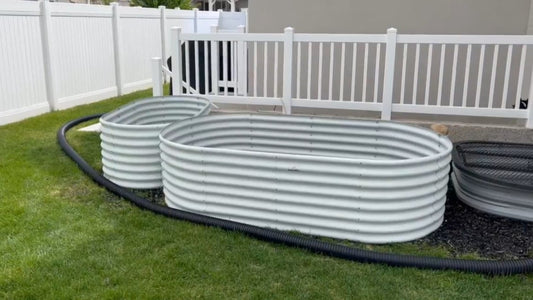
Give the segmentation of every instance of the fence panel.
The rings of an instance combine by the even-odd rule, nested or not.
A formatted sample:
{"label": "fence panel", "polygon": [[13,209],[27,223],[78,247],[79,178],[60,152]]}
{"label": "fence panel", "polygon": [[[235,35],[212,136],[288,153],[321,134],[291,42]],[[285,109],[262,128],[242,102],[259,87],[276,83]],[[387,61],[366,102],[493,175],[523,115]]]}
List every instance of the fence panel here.
{"label": "fence panel", "polygon": [[0,11],[0,60],[0,114],[0,125],[12,122],[48,111],[48,107],[44,77],[43,60],[39,18],[39,4],[35,2],[22,1],[4,2]]}
{"label": "fence panel", "polygon": [[454,114],[470,116],[493,116],[525,118],[527,113],[520,109],[520,98],[528,98],[527,93],[529,84],[524,82],[531,72],[531,66],[526,66],[527,45],[533,44],[533,36],[486,36],[444,35],[440,36],[416,35],[398,35],[400,53],[396,58],[402,60],[401,67],[397,70],[395,82],[399,82],[400,86],[395,86],[394,111],[445,114]]}
{"label": "fence panel", "polygon": [[[183,83],[188,93],[200,93],[190,83],[195,81],[196,66],[186,63],[196,59],[195,50],[195,42],[211,41],[211,61],[216,62],[210,65],[212,80],[211,89],[206,94],[210,95],[219,102],[230,103],[244,103],[252,102],[256,104],[277,105],[284,107],[286,112],[290,112],[290,106],[302,107],[363,109],[380,111],[384,85],[385,35],[307,34],[242,34],[219,32],[212,34],[181,34],[181,41],[192,42],[189,46],[186,42],[183,53],[185,60],[183,76]],[[240,45],[244,46],[246,55],[242,60],[232,53]],[[247,76],[237,76],[240,64],[246,64]],[[289,48],[285,47],[287,37],[292,37]],[[240,93],[239,86],[246,86]],[[290,88],[286,85],[292,82]],[[240,83],[245,80],[245,84]]]}
{"label": "fence panel", "polygon": [[209,33],[212,26],[217,26],[219,21],[219,12],[215,11],[216,12],[208,11],[202,11],[201,14],[199,10],[198,14],[197,23],[197,32],[200,33]]}
{"label": "fence panel", "polygon": [[51,18],[50,41],[51,63],[53,67],[53,72],[58,108],[65,108],[116,95],[116,88],[113,49],[113,38],[111,29],[111,11],[109,7],[101,6],[91,6],[81,11],[74,5],[59,3],[50,3]]}
{"label": "fence panel", "polygon": [[135,8],[137,7],[130,8],[120,7],[120,31],[122,59],[122,64],[124,87],[124,93],[141,88],[148,88],[151,84],[151,79],[148,74],[151,72],[150,57],[161,55],[160,15],[160,11],[157,9]]}
{"label": "fence panel", "polygon": [[[219,13],[168,9],[160,8],[119,7],[107,6],[8,0],[1,0],[0,5],[0,49],[3,54],[0,58],[0,124],[6,124],[55,109],[61,109],[98,100],[149,87],[152,83],[150,57],[170,54],[169,29],[173,26],[180,26],[186,28],[186,32],[194,32],[194,27],[200,32],[209,32],[209,27],[218,23]],[[161,51],[165,46],[166,52]]]}

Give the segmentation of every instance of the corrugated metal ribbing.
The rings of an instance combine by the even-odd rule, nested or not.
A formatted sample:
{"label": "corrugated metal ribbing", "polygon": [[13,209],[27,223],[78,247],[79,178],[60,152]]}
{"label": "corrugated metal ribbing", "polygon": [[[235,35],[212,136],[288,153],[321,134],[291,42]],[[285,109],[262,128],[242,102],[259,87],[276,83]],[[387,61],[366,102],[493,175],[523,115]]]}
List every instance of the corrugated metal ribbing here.
{"label": "corrugated metal ribbing", "polygon": [[53,42],[52,55],[55,66],[54,73],[57,90],[57,96],[61,98],[115,88],[113,41],[110,17],[88,17],[78,16],[74,17],[58,16],[52,18],[52,36]]}
{"label": "corrugated metal ribbing", "polygon": [[0,22],[0,117],[5,111],[20,109],[34,109],[39,105],[47,108],[45,85],[44,78],[42,50],[38,16],[12,16],[0,15]]}
{"label": "corrugated metal ribbing", "polygon": [[464,172],[454,166],[452,176],[451,176],[455,191],[461,200],[472,207],[485,212],[506,217],[533,222],[533,194],[531,190],[522,189],[509,187],[504,185],[481,179]]}
{"label": "corrugated metal ribbing", "polygon": [[172,207],[251,224],[338,238],[374,243],[400,242],[419,238],[435,230],[442,223],[447,189],[450,155],[452,145],[448,138],[424,129],[390,122],[347,120],[310,117],[247,115],[219,115],[184,120],[169,126],[161,132],[161,142],[164,190],[167,204]]}
{"label": "corrugated metal ribbing", "polygon": [[163,97],[144,99],[128,104],[101,117],[100,121],[102,126],[101,143],[104,175],[113,182],[124,187],[141,189],[150,188],[157,188],[162,186],[159,141],[158,136],[162,128],[175,121],[200,115],[207,115],[210,110],[210,102],[205,98],[193,96],[177,96],[175,97]]}
{"label": "corrugated metal ribbing", "polygon": [[451,176],[455,191],[459,199],[478,210],[497,215],[533,222],[533,145],[525,144],[494,142],[464,141],[455,144],[452,154],[453,162],[453,172]]}

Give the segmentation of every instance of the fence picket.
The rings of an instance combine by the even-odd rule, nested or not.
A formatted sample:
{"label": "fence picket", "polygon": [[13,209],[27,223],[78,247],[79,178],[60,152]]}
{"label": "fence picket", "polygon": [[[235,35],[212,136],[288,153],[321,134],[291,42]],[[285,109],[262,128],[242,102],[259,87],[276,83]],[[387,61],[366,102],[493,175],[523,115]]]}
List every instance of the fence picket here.
{"label": "fence picket", "polygon": [[332,43],[330,43],[330,54],[329,58],[330,62],[329,71],[329,76],[328,95],[328,100],[332,101],[333,87],[333,76],[334,56],[334,49],[335,45],[332,41]]}
{"label": "fence picket", "polygon": [[527,46],[522,44],[520,63],[517,87],[516,91],[517,91],[515,99],[515,109],[519,109],[520,105],[520,100],[522,93],[523,82],[524,76],[524,70],[526,59]]}
{"label": "fence picket", "polygon": [[494,48],[493,56],[493,60],[491,74],[489,97],[488,108],[493,108],[493,104],[495,88],[495,83],[497,66],[499,47],[498,43]]}
{"label": "fence picket", "polygon": [[186,84],[187,95],[191,93],[191,89],[190,70],[190,60],[189,47],[189,43],[187,40],[185,43],[185,49],[184,53],[185,59],[185,76],[184,81]]}
{"label": "fence picket", "polygon": [[351,85],[351,93],[350,98],[351,102],[354,102],[355,100],[356,80],[357,59],[357,43],[353,43],[352,62],[352,66]]}
{"label": "fence picket", "polygon": [[468,43],[467,50],[466,63],[465,68],[464,81],[463,90],[462,107],[466,107],[467,106],[468,88],[470,69],[471,55],[472,45]]}
{"label": "fence picket", "polygon": [[406,69],[407,56],[408,48],[408,44],[404,44],[403,49],[402,68],[401,83],[400,100],[400,104],[404,104],[405,100],[405,89]]}
{"label": "fence picket", "polygon": [[311,85],[312,65],[312,43],[310,42],[308,42],[308,55],[307,74],[307,99],[311,99]]}
{"label": "fence picket", "polygon": [[445,56],[446,50],[446,44],[442,44],[441,47],[441,53],[439,69],[439,79],[437,97],[437,106],[441,106],[442,100],[443,85],[444,71]]}
{"label": "fence picket", "polygon": [[204,93],[207,94],[209,93],[209,82],[208,63],[208,42],[206,41],[203,43],[204,47]]}
{"label": "fence picket", "polygon": [[376,46],[376,57],[374,83],[374,97],[373,102],[376,103],[377,103],[378,98],[379,78],[380,69],[381,45],[379,42]]}
{"label": "fence picket", "polygon": [[505,73],[504,78],[504,84],[502,97],[501,108],[505,108],[506,106],[508,93],[509,79],[509,74],[511,65],[512,57],[513,45],[508,45],[507,57]]}
{"label": "fence picket", "polygon": [[321,41],[319,44],[319,57],[318,76],[317,84],[318,88],[317,95],[317,99],[321,99],[322,95],[322,86],[323,60],[323,44]]}
{"label": "fence picket", "polygon": [[[530,101],[530,103],[527,108],[526,123],[526,128],[528,128],[533,129],[533,106]],[[532,67],[531,74],[529,85],[529,95],[528,99],[533,99],[533,69]]]}
{"label": "fence picket", "polygon": [[[219,55],[219,48],[220,42],[218,41],[210,41],[211,49],[211,68],[212,88],[216,97],[219,93],[219,60],[220,62]],[[219,27],[215,26],[211,26],[210,32],[213,33],[217,33]]]}
{"label": "fence picket", "polygon": [[[222,58],[223,60],[222,65],[223,77],[222,75],[224,87],[224,96],[228,96],[228,69],[228,45],[229,41],[223,41],[222,44]],[[187,43],[186,45],[186,52],[187,50]],[[188,67],[187,70],[185,71],[188,71]],[[187,59],[186,62],[188,61]]]}
{"label": "fence picket", "polygon": [[368,68],[368,57],[369,43],[365,43],[364,48],[364,60],[363,73],[362,98],[362,102],[366,102],[366,88],[368,84],[367,76]]}
{"label": "fence picket", "polygon": [[479,63],[478,74],[476,90],[476,94],[475,103],[474,107],[479,108],[480,104],[480,98],[482,83],[483,72],[484,64],[485,48],[485,44],[481,45]]}
{"label": "fence picket", "polygon": [[234,94],[237,94],[238,88],[239,79],[238,75],[238,71],[237,63],[238,65],[237,56],[237,49],[238,49],[236,41],[231,41],[227,43],[229,43],[230,57],[230,67],[229,65],[230,72],[228,80],[229,80],[228,85],[232,85],[234,90]]}
{"label": "fence picket", "polygon": [[341,46],[341,58],[340,69],[340,73],[339,96],[339,100],[342,101],[343,101],[344,95],[344,82],[345,62],[345,54],[346,50],[345,43],[342,43]]}
{"label": "fence picket", "polygon": [[297,67],[296,86],[296,98],[299,99],[300,99],[301,79],[301,42],[298,42],[297,45],[297,64],[296,62]]}
{"label": "fence picket", "polygon": [[254,48],[253,55],[253,96],[256,97],[257,97],[257,72],[257,59],[258,53],[257,48],[258,46],[257,41],[254,41],[253,44],[253,50]]}
{"label": "fence picket", "polygon": [[456,79],[457,71],[458,51],[458,44],[455,44],[454,46],[453,59],[451,83],[450,93],[449,106],[454,106],[455,92]]}
{"label": "fence picket", "polygon": [[195,57],[194,61],[195,79],[195,88],[198,93],[200,93],[200,88],[199,65],[199,46],[198,41],[194,41],[194,47]]}
{"label": "fence picket", "polygon": [[416,104],[417,102],[418,82],[419,62],[420,54],[420,44],[418,43],[416,44],[415,57],[415,62],[413,78],[413,91],[412,104]]}
{"label": "fence picket", "polygon": [[430,44],[428,49],[427,62],[425,91],[424,104],[426,107],[429,103],[430,83],[431,72],[432,62],[433,44]]}
{"label": "fence picket", "polygon": [[274,44],[275,49],[274,58],[274,69],[273,80],[274,84],[273,89],[273,93],[274,97],[278,97],[279,96],[278,89],[278,77],[279,57],[279,44],[280,43],[276,42]]}
{"label": "fence picket", "polygon": [[264,46],[263,69],[263,93],[264,97],[268,97],[267,85],[268,81],[268,42],[264,42]]}

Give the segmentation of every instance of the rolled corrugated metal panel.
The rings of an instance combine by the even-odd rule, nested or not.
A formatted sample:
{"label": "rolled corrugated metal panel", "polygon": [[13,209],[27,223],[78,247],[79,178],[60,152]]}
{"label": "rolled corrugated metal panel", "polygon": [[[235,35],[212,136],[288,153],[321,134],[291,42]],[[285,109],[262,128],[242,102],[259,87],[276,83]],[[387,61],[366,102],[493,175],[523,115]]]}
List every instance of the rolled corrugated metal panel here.
{"label": "rolled corrugated metal panel", "polygon": [[286,230],[296,230],[304,233],[372,243],[382,243],[406,241],[422,237],[438,228],[442,224],[447,187],[452,145],[448,138],[425,129],[391,122],[350,120],[298,116],[234,115],[217,115],[183,120],[167,127],[160,133],[161,143],[164,190],[167,206],[250,224]]}
{"label": "rolled corrugated metal panel", "polygon": [[158,134],[167,125],[178,120],[209,114],[210,108],[210,102],[206,98],[194,96],[183,95],[143,99],[126,105],[100,117],[101,129],[101,139],[103,170],[104,176],[116,184],[124,187],[140,189],[157,188],[162,187],[161,166]]}
{"label": "rolled corrugated metal panel", "polygon": [[452,181],[458,198],[467,204],[479,210],[496,215],[528,221],[533,221],[533,145],[489,142],[463,142],[455,145],[453,152],[453,168]]}

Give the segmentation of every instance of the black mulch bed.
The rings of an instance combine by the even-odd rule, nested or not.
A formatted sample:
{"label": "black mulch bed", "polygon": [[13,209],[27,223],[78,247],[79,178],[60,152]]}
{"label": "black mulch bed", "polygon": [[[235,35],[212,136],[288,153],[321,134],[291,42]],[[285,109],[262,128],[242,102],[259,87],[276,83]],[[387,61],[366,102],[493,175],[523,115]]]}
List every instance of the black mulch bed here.
{"label": "black mulch bed", "polygon": [[[441,227],[431,234],[421,239],[415,241],[412,243],[425,243],[437,246],[442,246],[451,252],[453,256],[475,253],[484,258],[497,259],[512,259],[533,257],[533,222],[527,222],[491,215],[477,210],[466,205],[457,198],[450,184],[445,213],[445,219]],[[162,189],[154,190],[133,190],[139,195],[164,206],[164,197]]]}
{"label": "black mulch bed", "polygon": [[434,245],[443,246],[450,251],[453,255],[457,255],[469,253],[476,253],[482,257],[497,259],[509,259],[533,257],[533,222],[527,222],[496,216],[479,211],[466,205],[457,198],[451,186],[447,198],[444,222],[441,227],[431,234],[419,241]]}

